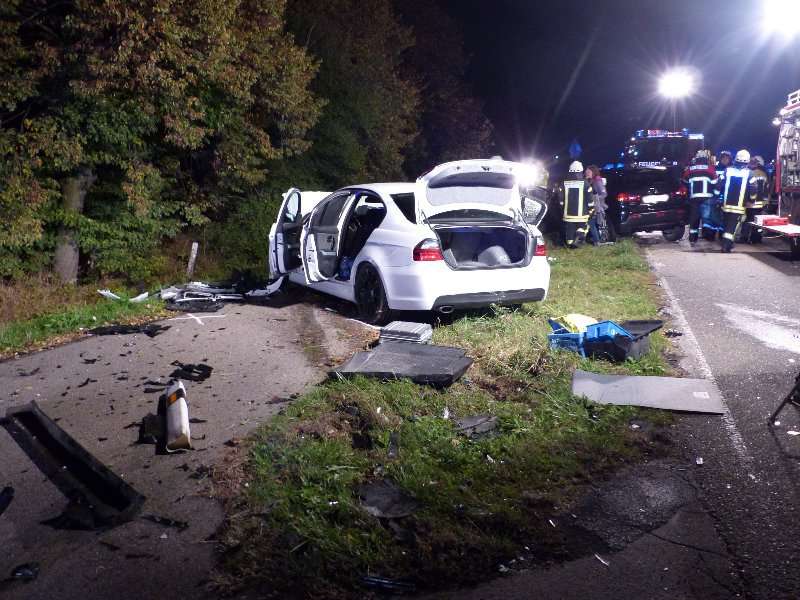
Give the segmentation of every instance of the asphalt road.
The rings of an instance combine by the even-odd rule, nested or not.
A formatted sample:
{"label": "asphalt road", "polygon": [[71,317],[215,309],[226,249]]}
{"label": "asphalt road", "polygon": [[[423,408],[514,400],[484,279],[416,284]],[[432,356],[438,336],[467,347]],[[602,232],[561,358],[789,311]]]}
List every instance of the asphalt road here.
{"label": "asphalt road", "polygon": [[[324,377],[325,363],[363,344],[363,327],[313,305],[261,306],[231,304],[214,314],[178,315],[160,324],[170,329],[152,338],[139,334],[89,337],[75,343],[0,363],[0,416],[8,408],[35,400],[50,417],[100,460],[147,498],[142,512],[190,523],[184,531],[140,518],[105,532],[58,530],[41,523],[63,511],[67,499],[27,457],[5,429],[0,428],[0,487],[12,485],[16,496],[0,519],[0,581],[21,563],[39,562],[40,574],[33,583],[0,583],[0,597],[12,599],[209,598],[206,586],[214,568],[213,535],[224,518],[220,504],[209,497],[208,469],[233,451],[225,443],[243,436],[281,409],[288,397]],[[138,421],[148,412],[156,412],[157,400],[177,362],[203,363],[214,367],[210,377],[202,382],[186,382],[194,448],[189,452],[157,456],[153,445],[136,445]]]}
{"label": "asphalt road", "polygon": [[696,473],[702,503],[713,515],[717,529],[737,569],[745,598],[772,600],[800,598],[800,436],[791,436],[788,431],[800,431],[800,414],[790,406],[780,417],[780,426],[771,429],[767,425],[768,417],[791,388],[800,368],[800,262],[788,261],[787,246],[779,240],[770,240],[756,247],[738,245],[733,254],[720,254],[715,244],[703,243],[693,250],[685,240],[679,244],[654,243],[648,247],[648,256],[669,301],[673,325],[685,333],[678,341],[685,358],[682,365],[693,375],[714,378],[730,410],[726,418],[685,417],[681,423],[686,454],[705,459]]}

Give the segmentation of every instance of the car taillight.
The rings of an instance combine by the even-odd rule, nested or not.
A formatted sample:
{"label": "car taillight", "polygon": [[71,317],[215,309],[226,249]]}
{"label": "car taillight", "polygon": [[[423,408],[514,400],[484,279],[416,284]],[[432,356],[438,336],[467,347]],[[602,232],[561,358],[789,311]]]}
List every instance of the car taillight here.
{"label": "car taillight", "polygon": [[534,255],[540,257],[547,256],[547,248],[544,239],[537,239],[536,244]]}
{"label": "car taillight", "polygon": [[617,195],[617,200],[621,203],[639,203],[641,200],[641,195],[636,194],[621,193]]}
{"label": "car taillight", "polygon": [[413,261],[439,261],[443,260],[443,257],[441,249],[437,240],[433,239],[426,239],[419,243],[413,250]]}
{"label": "car taillight", "polygon": [[687,187],[683,186],[680,186],[676,193],[679,196],[684,197],[688,195],[688,191]]}

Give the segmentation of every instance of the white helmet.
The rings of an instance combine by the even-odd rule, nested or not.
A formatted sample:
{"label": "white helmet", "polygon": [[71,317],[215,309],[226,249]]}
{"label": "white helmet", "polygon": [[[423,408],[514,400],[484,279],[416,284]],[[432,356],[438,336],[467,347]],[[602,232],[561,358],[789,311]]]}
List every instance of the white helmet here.
{"label": "white helmet", "polygon": [[765,161],[763,157],[759,155],[755,155],[752,160],[759,166],[762,167],[766,166],[765,165]]}
{"label": "white helmet", "polygon": [[569,168],[569,172],[572,173],[582,173],[584,170],[583,164],[579,161],[575,161],[570,164]]}
{"label": "white helmet", "polygon": [[735,162],[742,164],[748,164],[751,157],[749,151],[743,149],[737,152],[735,158]]}

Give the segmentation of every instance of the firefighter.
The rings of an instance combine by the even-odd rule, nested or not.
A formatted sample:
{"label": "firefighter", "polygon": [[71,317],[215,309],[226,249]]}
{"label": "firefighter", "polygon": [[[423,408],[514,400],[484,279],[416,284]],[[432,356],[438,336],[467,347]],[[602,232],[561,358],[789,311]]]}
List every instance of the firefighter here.
{"label": "firefighter", "polygon": [[690,224],[689,241],[693,247],[698,240],[700,228],[701,212],[703,203],[711,201],[716,193],[717,173],[710,159],[710,152],[706,150],[699,150],[689,166],[684,171],[681,180],[688,190],[690,211]]}
{"label": "firefighter", "polygon": [[567,247],[576,248],[584,241],[586,234],[588,221],[593,207],[593,201],[590,182],[584,178],[584,169],[582,163],[575,160],[569,167],[569,173],[563,184],[562,202],[563,206],[564,241]]}
{"label": "firefighter", "polygon": [[762,156],[754,156],[749,163],[749,167],[751,171],[749,183],[749,198],[745,204],[746,208],[745,221],[742,227],[742,241],[753,244],[761,243],[762,239],[762,234],[760,229],[751,224],[755,222],[756,216],[762,214],[764,208],[768,199],[769,187],[769,178],[765,168],[765,162]]}
{"label": "firefighter", "polygon": [[725,170],[724,180],[718,182],[722,203],[724,230],[722,244],[722,251],[728,254],[732,251],[736,237],[746,211],[745,203],[749,198],[749,182],[751,174],[749,166],[751,156],[747,150],[740,150],[736,155],[734,164]]}

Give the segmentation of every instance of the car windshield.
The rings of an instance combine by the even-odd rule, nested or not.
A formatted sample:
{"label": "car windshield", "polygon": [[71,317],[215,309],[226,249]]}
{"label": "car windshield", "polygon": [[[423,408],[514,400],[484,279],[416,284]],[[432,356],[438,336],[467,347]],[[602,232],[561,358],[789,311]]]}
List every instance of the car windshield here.
{"label": "car windshield", "polygon": [[670,163],[684,160],[688,151],[687,140],[683,138],[652,138],[638,142],[628,147],[628,156],[630,160],[640,163],[660,163],[665,162]]}

